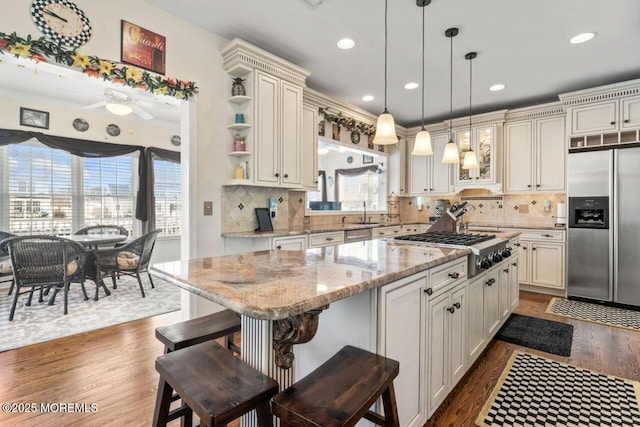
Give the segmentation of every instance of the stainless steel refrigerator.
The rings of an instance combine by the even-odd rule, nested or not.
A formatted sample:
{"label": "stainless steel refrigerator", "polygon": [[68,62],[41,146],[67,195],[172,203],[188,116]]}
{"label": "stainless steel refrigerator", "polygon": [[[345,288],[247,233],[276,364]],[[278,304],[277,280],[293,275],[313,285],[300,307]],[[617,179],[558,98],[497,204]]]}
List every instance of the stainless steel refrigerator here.
{"label": "stainless steel refrigerator", "polygon": [[575,153],[568,154],[567,172],[568,202],[567,288],[569,296],[628,305],[640,306],[640,147]]}

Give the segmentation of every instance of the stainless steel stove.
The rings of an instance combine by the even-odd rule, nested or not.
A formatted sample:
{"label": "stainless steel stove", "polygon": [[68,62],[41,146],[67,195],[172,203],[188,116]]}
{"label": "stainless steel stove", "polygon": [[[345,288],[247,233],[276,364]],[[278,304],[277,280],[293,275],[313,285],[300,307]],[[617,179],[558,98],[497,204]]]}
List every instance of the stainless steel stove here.
{"label": "stainless steel stove", "polygon": [[399,242],[411,244],[431,244],[442,247],[461,248],[469,248],[472,252],[468,259],[468,277],[474,276],[484,270],[491,268],[493,264],[497,263],[510,256],[511,252],[505,240],[498,238],[494,235],[484,234],[475,234],[471,233],[463,234],[439,232],[427,232],[425,233],[396,237],[394,240]]}

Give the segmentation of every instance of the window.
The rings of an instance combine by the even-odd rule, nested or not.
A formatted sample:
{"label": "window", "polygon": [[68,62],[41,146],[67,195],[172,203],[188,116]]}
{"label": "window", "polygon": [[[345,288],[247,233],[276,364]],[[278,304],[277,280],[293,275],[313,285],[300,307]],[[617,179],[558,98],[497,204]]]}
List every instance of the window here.
{"label": "window", "polygon": [[339,175],[339,200],[342,201],[342,209],[352,211],[362,210],[365,202],[367,210],[372,211],[383,210],[379,204],[378,189],[378,174],[371,172],[367,172],[357,176],[349,176]]}
{"label": "window", "polygon": [[154,160],[154,188],[155,202],[156,228],[160,228],[163,230],[161,235],[168,236],[173,236],[180,235],[181,227],[181,164],[163,160]]}
{"label": "window", "polygon": [[124,226],[133,235],[137,234],[135,216],[135,198],[138,185],[138,165],[137,154],[106,158],[80,158],[62,150],[48,148],[34,140],[25,143],[8,145],[0,148],[0,228],[16,234],[50,234],[66,236],[85,226],[104,224],[114,224]]}

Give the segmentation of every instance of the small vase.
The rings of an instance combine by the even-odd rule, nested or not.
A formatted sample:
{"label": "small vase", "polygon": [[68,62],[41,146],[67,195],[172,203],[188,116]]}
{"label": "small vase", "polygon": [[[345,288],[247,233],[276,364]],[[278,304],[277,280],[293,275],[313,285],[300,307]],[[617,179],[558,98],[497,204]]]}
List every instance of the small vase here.
{"label": "small vase", "polygon": [[245,88],[243,85],[244,79],[237,77],[239,78],[233,78],[232,92],[232,96],[245,96],[246,94]]}

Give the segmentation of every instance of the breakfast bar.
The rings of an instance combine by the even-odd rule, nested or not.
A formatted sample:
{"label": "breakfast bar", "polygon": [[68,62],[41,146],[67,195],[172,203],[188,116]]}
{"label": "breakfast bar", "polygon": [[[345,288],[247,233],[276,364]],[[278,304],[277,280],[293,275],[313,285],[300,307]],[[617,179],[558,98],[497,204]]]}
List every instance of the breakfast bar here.
{"label": "breakfast bar", "polygon": [[[282,389],[296,381],[296,376],[303,375],[318,366],[326,355],[346,344],[359,345],[376,352],[376,289],[380,287],[467,255],[470,250],[399,244],[391,241],[374,240],[301,251],[274,250],[156,264],[150,269],[151,273],[173,284],[239,313],[242,319],[242,358],[249,364],[277,380]],[[312,351],[295,351],[295,370],[293,345],[309,342],[316,334],[318,324],[325,326],[319,348]],[[364,325],[365,332],[360,337],[359,325]]]}

